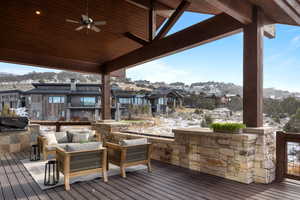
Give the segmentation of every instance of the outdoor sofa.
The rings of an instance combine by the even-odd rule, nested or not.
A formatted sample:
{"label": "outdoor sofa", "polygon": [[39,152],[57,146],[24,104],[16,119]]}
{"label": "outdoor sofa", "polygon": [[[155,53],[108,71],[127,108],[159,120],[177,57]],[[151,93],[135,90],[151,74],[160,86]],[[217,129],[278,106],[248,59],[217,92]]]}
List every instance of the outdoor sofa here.
{"label": "outdoor sofa", "polygon": [[95,131],[91,130],[70,130],[68,131],[63,132],[45,131],[41,131],[38,137],[37,136],[37,141],[39,149],[43,156],[43,159],[46,160],[48,159],[49,155],[51,155],[55,157],[56,152],[56,148],[59,147],[64,149],[67,145],[77,143],[77,144],[82,143],[88,143],[92,144],[95,143],[100,142],[100,138],[98,134]]}

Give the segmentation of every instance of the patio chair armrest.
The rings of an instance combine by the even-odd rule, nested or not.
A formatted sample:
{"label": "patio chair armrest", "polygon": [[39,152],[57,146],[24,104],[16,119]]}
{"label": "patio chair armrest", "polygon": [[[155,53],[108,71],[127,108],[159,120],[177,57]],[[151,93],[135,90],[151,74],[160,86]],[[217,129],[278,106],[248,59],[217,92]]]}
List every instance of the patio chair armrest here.
{"label": "patio chair armrest", "polygon": [[71,156],[75,154],[82,153],[94,152],[99,151],[105,151],[108,149],[106,147],[102,147],[98,149],[88,150],[84,150],[78,151],[66,152],[65,150],[65,153]]}

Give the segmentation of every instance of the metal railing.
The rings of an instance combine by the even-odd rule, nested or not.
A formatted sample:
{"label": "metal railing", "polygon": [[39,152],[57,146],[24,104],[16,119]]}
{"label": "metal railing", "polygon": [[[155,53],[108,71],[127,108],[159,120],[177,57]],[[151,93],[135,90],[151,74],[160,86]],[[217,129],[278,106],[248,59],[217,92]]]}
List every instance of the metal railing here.
{"label": "metal railing", "polygon": [[278,181],[282,181],[286,178],[298,180],[300,180],[300,134],[298,133],[287,133],[280,131],[278,131],[276,137],[276,180]]}

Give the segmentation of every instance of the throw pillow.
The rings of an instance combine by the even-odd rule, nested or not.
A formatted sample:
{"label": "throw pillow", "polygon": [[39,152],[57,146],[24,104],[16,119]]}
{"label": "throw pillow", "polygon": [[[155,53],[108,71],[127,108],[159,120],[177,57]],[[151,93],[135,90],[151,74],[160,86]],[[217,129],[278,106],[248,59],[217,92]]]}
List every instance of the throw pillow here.
{"label": "throw pillow", "polygon": [[58,144],[55,134],[56,133],[47,133],[49,134],[44,134],[44,137],[46,137],[48,144],[49,145],[54,145]]}
{"label": "throw pillow", "polygon": [[40,136],[44,136],[48,134],[54,134],[55,132],[51,130],[40,130],[39,134]]}
{"label": "throw pillow", "polygon": [[58,143],[68,143],[68,139],[67,134],[66,132],[55,132],[55,135]]}
{"label": "throw pillow", "polygon": [[67,132],[68,141],[70,142],[73,142],[73,134],[89,134],[88,139],[90,141],[95,141],[95,137],[96,131],[94,130],[70,130],[68,131]]}
{"label": "throw pillow", "polygon": [[122,146],[126,146],[139,145],[147,144],[148,142],[147,138],[139,138],[141,139],[136,139],[124,140],[120,141],[120,145]]}
{"label": "throw pillow", "polygon": [[89,142],[89,133],[72,133],[72,142],[75,143],[82,143]]}

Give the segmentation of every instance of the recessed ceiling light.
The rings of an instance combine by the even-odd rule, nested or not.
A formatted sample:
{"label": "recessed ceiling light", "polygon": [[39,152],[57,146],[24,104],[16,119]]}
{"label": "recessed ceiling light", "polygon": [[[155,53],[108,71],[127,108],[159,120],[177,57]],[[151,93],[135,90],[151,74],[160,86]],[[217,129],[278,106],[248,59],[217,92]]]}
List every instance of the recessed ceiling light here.
{"label": "recessed ceiling light", "polygon": [[35,12],[36,15],[40,15],[41,13],[41,11],[37,10]]}

